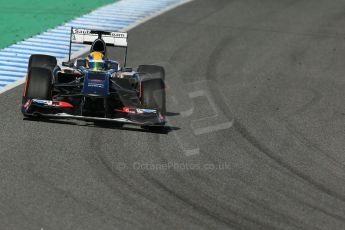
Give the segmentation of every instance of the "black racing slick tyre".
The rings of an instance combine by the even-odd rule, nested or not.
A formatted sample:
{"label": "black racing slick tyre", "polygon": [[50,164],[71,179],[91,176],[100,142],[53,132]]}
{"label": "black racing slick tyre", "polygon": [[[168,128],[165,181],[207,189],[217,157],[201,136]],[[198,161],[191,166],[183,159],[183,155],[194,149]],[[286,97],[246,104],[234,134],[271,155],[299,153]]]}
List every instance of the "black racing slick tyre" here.
{"label": "black racing slick tyre", "polygon": [[141,99],[143,107],[146,108],[156,109],[160,111],[160,112],[164,117],[166,114],[166,100],[165,85],[163,80],[161,79],[149,79],[151,80],[146,80],[142,81],[141,86]]}
{"label": "black racing slick tyre", "polygon": [[51,100],[52,96],[52,71],[44,68],[34,68],[36,67],[29,69],[28,76],[27,75],[28,78],[26,86],[26,90],[24,98],[27,100],[28,99],[36,99]]}
{"label": "black racing slick tyre", "polygon": [[47,55],[35,54],[33,55],[31,55],[29,61],[28,70],[30,70],[32,68],[42,68],[47,69],[51,71],[57,66],[57,60],[55,57]]}
{"label": "black racing slick tyre", "polygon": [[140,65],[137,70],[137,71],[139,74],[143,74],[143,78],[146,79],[162,79],[164,82],[165,78],[165,71],[163,67],[154,65]]}
{"label": "black racing slick tyre", "polygon": [[45,99],[51,99],[52,81],[53,76],[52,72],[57,65],[57,59],[53,56],[37,54],[33,54],[35,55],[31,55],[29,60],[27,78],[24,91],[23,100],[23,104],[28,99],[36,98]]}

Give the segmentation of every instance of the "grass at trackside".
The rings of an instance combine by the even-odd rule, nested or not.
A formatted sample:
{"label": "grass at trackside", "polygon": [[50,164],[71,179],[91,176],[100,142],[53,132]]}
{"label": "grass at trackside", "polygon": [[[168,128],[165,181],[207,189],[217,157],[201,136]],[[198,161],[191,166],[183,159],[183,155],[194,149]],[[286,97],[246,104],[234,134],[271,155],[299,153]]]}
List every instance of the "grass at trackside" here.
{"label": "grass at trackside", "polygon": [[8,46],[19,41],[37,34],[53,27],[57,26],[74,18],[89,12],[101,6],[115,2],[117,0],[11,0],[0,0],[1,5],[0,10],[0,49]]}

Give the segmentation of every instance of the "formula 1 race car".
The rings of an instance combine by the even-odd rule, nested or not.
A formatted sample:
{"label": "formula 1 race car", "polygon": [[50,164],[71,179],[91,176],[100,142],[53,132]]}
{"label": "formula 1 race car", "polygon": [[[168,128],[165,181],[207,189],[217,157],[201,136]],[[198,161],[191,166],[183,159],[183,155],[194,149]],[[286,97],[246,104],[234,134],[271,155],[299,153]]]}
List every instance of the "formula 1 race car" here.
{"label": "formula 1 race car", "polygon": [[[25,117],[43,117],[51,119],[73,119],[98,122],[109,121],[114,122],[118,125],[127,124],[139,125],[144,128],[157,127],[164,127],[166,113],[165,72],[163,67],[152,65],[140,65],[135,71],[131,68],[126,67],[127,53],[127,33],[89,30],[71,28],[70,57],[72,43],[79,43],[91,45],[90,53],[94,53],[98,55],[104,55],[101,61],[94,62],[84,58],[80,58],[73,61],[63,62],[61,67],[57,65],[57,58],[50,56],[33,54],[29,60],[28,69],[22,104],[22,112]],[[107,45],[126,49],[123,68],[117,61],[105,58],[107,54]]]}

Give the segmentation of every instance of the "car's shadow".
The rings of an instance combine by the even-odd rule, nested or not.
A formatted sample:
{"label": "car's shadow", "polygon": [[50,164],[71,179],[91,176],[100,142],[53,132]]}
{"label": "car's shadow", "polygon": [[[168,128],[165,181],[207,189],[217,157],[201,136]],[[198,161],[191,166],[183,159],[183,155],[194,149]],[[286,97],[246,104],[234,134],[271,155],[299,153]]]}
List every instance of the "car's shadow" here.
{"label": "car's shadow", "polygon": [[[118,123],[114,122],[105,121],[99,122],[82,122],[70,120],[50,119],[42,117],[26,117],[22,119],[24,120],[51,123],[57,124],[72,125],[86,127],[91,127],[107,129],[111,129],[122,130],[140,132],[148,133],[167,134],[173,131],[180,130],[180,128],[178,127],[169,126],[159,127],[154,127],[144,128],[136,126],[130,125],[122,125]],[[167,116],[171,116],[171,113],[167,113]],[[177,116],[173,112],[173,116]]]}

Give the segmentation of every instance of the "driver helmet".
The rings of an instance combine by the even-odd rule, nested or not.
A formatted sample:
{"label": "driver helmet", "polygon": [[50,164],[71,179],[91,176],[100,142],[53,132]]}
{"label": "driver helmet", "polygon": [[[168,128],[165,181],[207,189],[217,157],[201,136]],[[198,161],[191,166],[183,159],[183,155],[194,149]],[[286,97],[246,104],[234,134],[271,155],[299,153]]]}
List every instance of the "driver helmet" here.
{"label": "driver helmet", "polygon": [[105,65],[106,58],[105,57],[101,52],[91,52],[86,59],[86,68],[88,68],[95,71],[100,71],[104,69]]}

